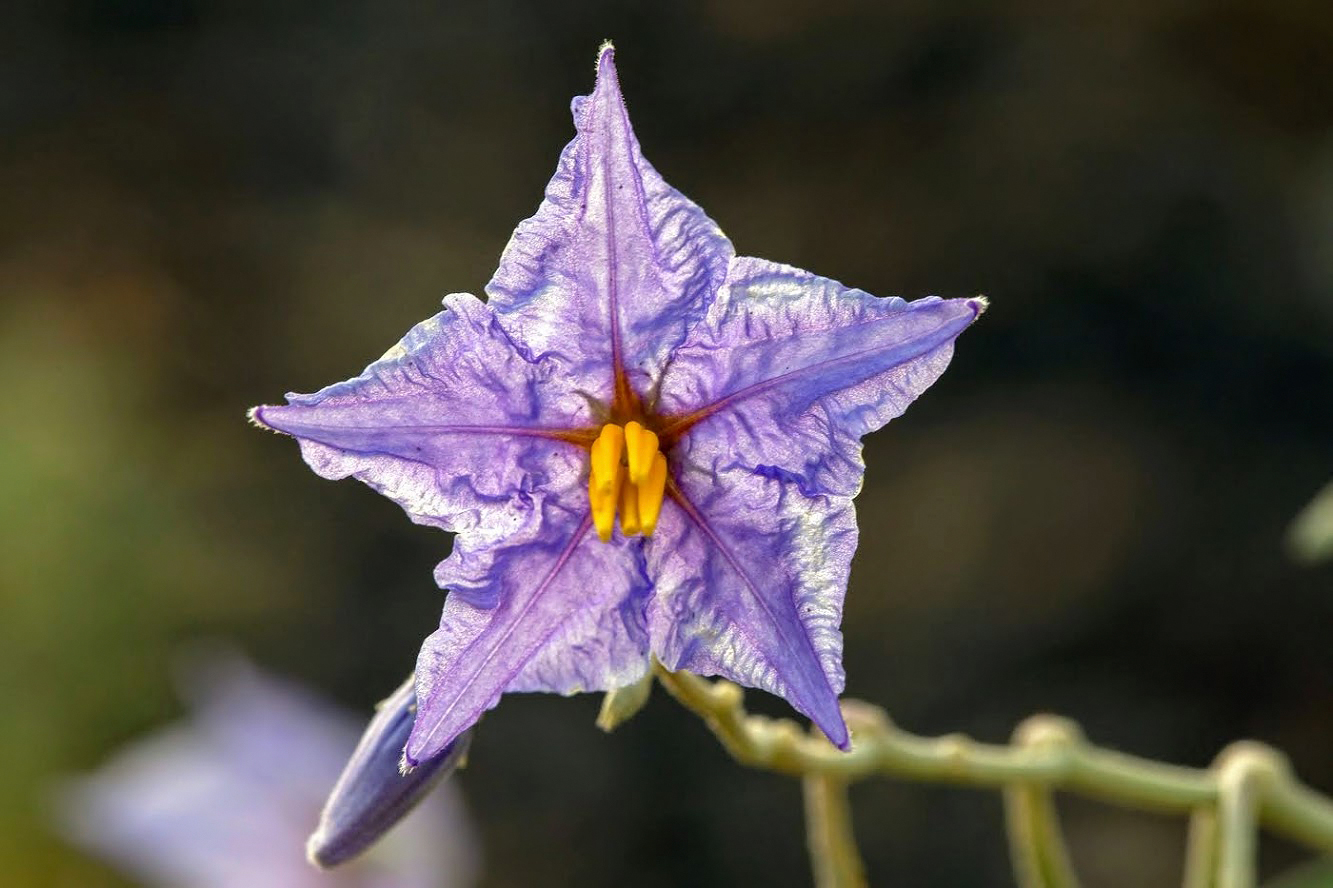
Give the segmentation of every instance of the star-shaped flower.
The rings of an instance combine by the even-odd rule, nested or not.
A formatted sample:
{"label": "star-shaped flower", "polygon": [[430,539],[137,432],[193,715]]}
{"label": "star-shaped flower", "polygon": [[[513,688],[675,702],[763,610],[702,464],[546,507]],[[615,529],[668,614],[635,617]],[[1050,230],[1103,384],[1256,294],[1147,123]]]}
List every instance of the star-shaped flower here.
{"label": "star-shaped flower", "polygon": [[718,226],[649,166],[630,127],[609,44],[601,49],[594,92],[573,102],[577,136],[565,149],[537,214],[518,226],[486,291],[487,301],[459,293],[359,377],[251,414],[260,425],[297,437],[309,466],[326,478],[356,477],[401,504],[414,521],[457,533],[452,554],[436,568],[436,582],[449,590],[439,629],[424,642],[417,665],[419,712],[404,754],[410,764],[433,757],[508,691],[609,691],[642,678],[655,655],[668,669],[718,675],[783,696],[844,749],[850,739],[836,700],[844,685],[839,625],[857,529],[852,501],[863,481],[860,438],[897,416],[946,369],[955,337],[984,310],[984,300],[882,299],[785,265],[736,255]]}

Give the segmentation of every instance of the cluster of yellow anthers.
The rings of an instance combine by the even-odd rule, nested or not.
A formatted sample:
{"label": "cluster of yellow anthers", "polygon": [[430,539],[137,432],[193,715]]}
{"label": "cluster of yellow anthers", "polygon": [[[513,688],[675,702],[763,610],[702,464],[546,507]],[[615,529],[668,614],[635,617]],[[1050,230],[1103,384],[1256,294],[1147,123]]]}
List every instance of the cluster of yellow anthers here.
{"label": "cluster of yellow anthers", "polygon": [[658,436],[634,420],[623,425],[607,423],[591,446],[589,494],[593,520],[599,538],[604,542],[610,541],[618,509],[622,531],[626,536],[651,534],[658,520],[664,495],[667,471],[665,455],[660,452]]}

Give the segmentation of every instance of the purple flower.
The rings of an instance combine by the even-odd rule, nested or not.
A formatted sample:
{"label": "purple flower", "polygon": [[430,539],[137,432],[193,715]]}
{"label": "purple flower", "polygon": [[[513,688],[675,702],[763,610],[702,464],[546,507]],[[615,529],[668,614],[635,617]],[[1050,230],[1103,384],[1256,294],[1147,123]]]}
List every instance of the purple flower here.
{"label": "purple flower", "polygon": [[420,709],[405,751],[410,763],[429,759],[510,691],[578,692],[623,687],[642,677],[653,655],[668,668],[721,676],[783,696],[844,749],[850,740],[836,700],[844,685],[839,624],[857,528],[852,501],[862,482],[861,437],[900,414],[947,367],[955,337],[983,311],[984,300],[882,299],[791,267],[736,255],[720,228],[645,162],[628,120],[609,44],[601,50],[595,92],[572,103],[577,129],[535,215],[518,226],[482,299],[459,293],[358,378],[251,413],[256,423],[298,438],[306,461],[324,478],[356,477],[400,503],[414,521],[458,533],[452,554],[435,571],[438,583],[449,590],[439,629],[424,642],[416,670]]}
{"label": "purple flower", "polygon": [[[276,679],[261,674],[240,658],[215,663],[193,682],[193,718],[134,743],[93,774],[67,781],[58,794],[56,812],[65,833],[75,842],[111,860],[147,884],[188,888],[420,888],[474,885],[478,867],[477,845],[454,786],[441,786],[369,854],[334,873],[324,873],[309,864],[301,849],[339,772],[356,743],[356,723],[344,713]],[[398,776],[392,759],[388,760],[389,776]]]}

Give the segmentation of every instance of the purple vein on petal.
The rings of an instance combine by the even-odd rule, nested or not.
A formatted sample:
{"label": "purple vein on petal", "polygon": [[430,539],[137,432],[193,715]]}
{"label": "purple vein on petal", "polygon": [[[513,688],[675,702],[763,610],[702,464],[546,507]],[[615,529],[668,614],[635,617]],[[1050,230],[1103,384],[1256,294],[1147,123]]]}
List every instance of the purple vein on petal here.
{"label": "purple vein on petal", "polygon": [[[808,636],[802,634],[794,641],[785,630],[786,623],[779,618],[742,565],[739,559],[694,504],[684,494],[672,480],[668,478],[668,494],[692,523],[706,536],[741,580],[746,589],[757,603],[790,650],[803,649],[808,653],[810,662],[819,664],[819,657]],[[837,708],[837,695],[820,665],[819,673],[823,688],[834,702],[835,712]],[[850,742],[844,725],[839,736],[828,735],[839,748],[847,749]],[[780,669],[784,683],[790,684]],[[821,729],[836,727],[820,724]],[[817,687],[811,689],[817,693],[822,689]]]}
{"label": "purple vein on petal", "polygon": [[[779,375],[758,381],[721,397],[711,403],[674,418],[660,433],[663,437],[679,437],[698,424],[736,404],[757,396],[813,372],[847,364],[869,355],[884,351],[883,346],[877,345],[806,365]],[[920,348],[903,357],[899,363],[904,363],[929,352],[957,336],[957,321],[950,320],[942,323],[931,332],[939,335],[919,338]],[[891,315],[861,323],[876,323],[895,319]],[[876,368],[867,373],[868,378],[887,368]],[[974,313],[967,323],[975,319],[979,311],[974,307]]]}
{"label": "purple vein on petal", "polygon": [[[605,244],[608,273],[607,278],[609,325],[614,392],[616,403],[627,406],[634,401],[624,365],[624,352],[620,313],[620,260],[615,213],[616,191],[625,184],[615,182],[612,162],[617,153],[617,141],[624,141],[628,149],[628,139],[611,127],[613,121],[628,132],[629,125],[620,92],[614,61],[614,49],[608,44],[603,48],[599,57],[598,76],[594,91],[595,97],[589,108],[589,117],[595,120],[600,118],[605,124],[599,134],[602,143],[596,155],[600,166],[605,206]],[[638,193],[640,184],[632,179],[628,184]],[[636,194],[639,202],[643,201],[642,194]]]}
{"label": "purple vein on petal", "polygon": [[318,440],[317,431],[354,431],[399,432],[423,435],[461,435],[533,437],[561,441],[584,446],[594,440],[596,429],[569,429],[495,425],[412,424],[390,425],[380,423],[373,425],[356,425],[350,424],[324,425],[311,423],[270,421],[264,417],[267,412],[293,409],[280,406],[261,406],[250,410],[250,418],[256,425],[281,433]]}
{"label": "purple vein on petal", "polygon": [[[428,748],[433,745],[435,738],[446,719],[457,707],[465,694],[487,670],[490,663],[504,648],[508,640],[523,622],[524,618],[540,600],[569,561],[573,553],[591,526],[592,518],[590,513],[585,515],[551,568],[543,578],[528,600],[511,620],[500,636],[492,641],[489,648],[464,680],[451,684],[452,700],[442,711],[433,714],[431,726],[425,730],[418,741],[415,728],[409,740],[408,748]],[[420,760],[405,751],[405,760],[414,767]],[[556,624],[539,642],[544,641],[560,627]]]}

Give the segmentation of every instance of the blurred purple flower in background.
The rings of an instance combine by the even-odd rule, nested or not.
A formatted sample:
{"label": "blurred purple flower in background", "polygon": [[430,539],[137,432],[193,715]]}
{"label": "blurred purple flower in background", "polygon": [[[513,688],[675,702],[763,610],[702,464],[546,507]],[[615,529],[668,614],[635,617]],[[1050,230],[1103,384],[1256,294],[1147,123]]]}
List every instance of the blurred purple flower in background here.
{"label": "blurred purple flower in background", "polygon": [[193,708],[192,718],[131,744],[94,774],[68,780],[56,791],[56,815],[63,832],[75,843],[109,860],[148,885],[176,888],[335,888],[433,888],[474,885],[479,867],[478,847],[455,786],[441,785],[367,855],[335,872],[320,871],[308,863],[302,850],[331,788],[357,742],[356,720],[289,684],[262,674],[239,657],[211,661],[187,675],[187,693]]}
{"label": "blurred purple flower in background", "polygon": [[401,504],[413,520],[459,534],[435,578],[448,591],[440,627],[423,645],[416,670],[421,707],[404,755],[413,764],[439,754],[506,691],[608,691],[640,680],[654,655],[668,668],[718,675],[783,696],[844,749],[851,742],[836,700],[844,685],[840,621],[857,528],[852,501],[864,475],[860,438],[897,416],[946,369],[955,337],[985,308],[984,300],[882,299],[791,267],[736,255],[720,228],[649,166],[630,127],[609,44],[600,53],[595,91],[572,104],[578,136],[565,149],[537,213],[518,227],[482,300],[460,293],[358,378],[251,413],[258,424],[299,438],[305,460],[324,478],[356,477]]}

